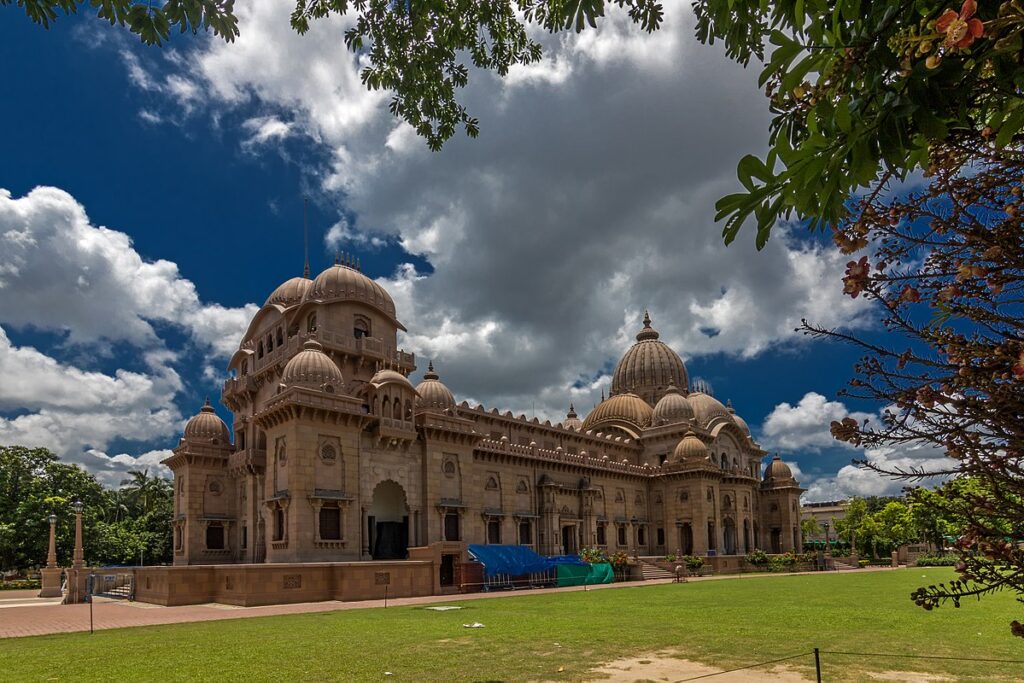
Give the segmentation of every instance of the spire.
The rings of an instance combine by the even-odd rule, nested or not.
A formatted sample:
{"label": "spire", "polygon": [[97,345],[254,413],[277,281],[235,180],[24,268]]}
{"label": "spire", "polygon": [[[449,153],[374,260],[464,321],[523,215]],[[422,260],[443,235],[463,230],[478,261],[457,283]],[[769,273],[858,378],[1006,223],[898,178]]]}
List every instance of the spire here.
{"label": "spire", "polygon": [[303,202],[304,200],[303,208],[304,207],[303,217],[304,221],[303,225],[304,231],[304,264],[303,277],[309,279],[310,272],[309,263],[308,232],[308,198],[304,197]]}
{"label": "spire", "polygon": [[336,265],[340,265],[341,263],[341,254],[340,250],[336,250],[334,264]]}
{"label": "spire", "polygon": [[636,336],[636,341],[653,340],[657,340],[660,336],[658,332],[653,329],[651,319],[648,310],[645,308],[643,321],[644,327]]}
{"label": "spire", "polygon": [[203,406],[201,410],[202,412],[206,412],[211,413],[216,411],[211,404],[209,396],[207,395]]}
{"label": "spire", "polygon": [[574,406],[572,402],[570,402],[569,411],[568,409],[567,418],[574,419],[579,418],[574,409]]}
{"label": "spire", "polygon": [[439,375],[434,371],[435,370],[431,359],[428,364],[428,368],[423,378],[425,380],[439,380]]}
{"label": "spire", "polygon": [[727,401],[726,407],[730,413],[735,413],[735,411],[730,397]]}

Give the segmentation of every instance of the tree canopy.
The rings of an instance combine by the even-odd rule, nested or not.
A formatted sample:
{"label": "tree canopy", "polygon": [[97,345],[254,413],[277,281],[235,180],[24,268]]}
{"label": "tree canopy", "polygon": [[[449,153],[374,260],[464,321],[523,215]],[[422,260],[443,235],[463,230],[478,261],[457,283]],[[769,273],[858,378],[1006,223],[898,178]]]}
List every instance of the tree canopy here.
{"label": "tree canopy", "polygon": [[132,472],[128,487],[118,490],[105,488],[79,466],[60,462],[56,455],[45,449],[16,446],[0,446],[0,569],[20,569],[44,564],[47,556],[50,513],[58,517],[56,529],[58,560],[64,566],[70,564],[74,546],[74,517],[70,505],[77,500],[83,503],[83,539],[86,561],[90,564],[136,564],[142,552],[145,563],[169,562],[171,558],[171,521],[173,510],[173,489],[167,480],[150,476],[145,472]]}

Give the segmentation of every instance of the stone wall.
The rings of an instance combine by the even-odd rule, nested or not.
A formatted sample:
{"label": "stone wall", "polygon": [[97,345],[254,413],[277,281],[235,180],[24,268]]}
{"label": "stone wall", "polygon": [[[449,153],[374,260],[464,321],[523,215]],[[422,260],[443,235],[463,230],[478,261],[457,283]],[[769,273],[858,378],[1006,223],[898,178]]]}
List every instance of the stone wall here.
{"label": "stone wall", "polygon": [[137,601],[169,606],[214,602],[242,606],[250,606],[332,600],[353,601],[384,598],[386,589],[389,598],[435,595],[437,567],[432,561],[394,561],[390,562],[286,563],[231,565],[203,565],[139,568],[135,570],[136,580],[135,597]]}

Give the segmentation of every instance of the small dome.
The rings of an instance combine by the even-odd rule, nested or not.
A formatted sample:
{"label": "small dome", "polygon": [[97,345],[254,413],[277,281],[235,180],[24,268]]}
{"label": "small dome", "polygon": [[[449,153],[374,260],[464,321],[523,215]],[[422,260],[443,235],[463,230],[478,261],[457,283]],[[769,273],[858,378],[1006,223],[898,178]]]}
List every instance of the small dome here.
{"label": "small dome", "polygon": [[230,432],[226,424],[216,413],[208,397],[199,413],[191,418],[187,423],[184,429],[184,438],[190,440],[213,441],[213,443],[230,445]]}
{"label": "small dome", "polygon": [[769,484],[782,484],[793,483],[794,479],[791,468],[781,460],[778,454],[775,454],[764,472],[764,481]]}
{"label": "small dome", "polygon": [[265,302],[264,306],[275,304],[286,308],[297,304],[301,302],[311,286],[312,282],[308,277],[293,277],[280,285],[274,290]]}
{"label": "small dome", "polygon": [[562,424],[564,428],[579,431],[583,428],[583,422],[579,419],[577,414],[574,409],[574,406],[571,402],[566,417]]}
{"label": "small dome", "polygon": [[440,381],[431,361],[428,365],[428,369],[420,383],[416,386],[415,390],[418,395],[415,403],[417,410],[426,410],[440,412],[448,411],[454,414],[456,407],[455,397],[445,384]]}
{"label": "small dome", "polygon": [[688,431],[677,445],[674,451],[672,460],[676,462],[707,460],[709,453],[708,449],[704,442],[692,431]]}
{"label": "small dome", "polygon": [[726,407],[713,397],[702,392],[692,392],[687,398],[693,411],[695,418],[701,425],[706,426],[715,418],[719,418],[732,419]]}
{"label": "small dome", "polygon": [[622,393],[610,397],[598,405],[587,417],[582,426],[582,430],[590,430],[603,423],[613,421],[624,421],[641,430],[650,425],[653,411],[649,404],[634,393]]}
{"label": "small dome", "polygon": [[329,387],[334,390],[343,385],[343,378],[340,370],[333,360],[323,353],[323,347],[314,340],[310,339],[305,342],[301,351],[289,360],[283,371],[282,382],[289,386],[303,386],[309,388],[321,389]]}
{"label": "small dome", "polygon": [[628,392],[635,392],[646,401],[653,405],[661,398],[670,384],[685,389],[689,386],[687,372],[683,362],[676,352],[659,339],[659,333],[652,328],[649,314],[645,310],[644,327],[636,336],[636,342],[622,357],[615,369],[612,380],[611,393],[616,395]]}
{"label": "small dome", "polygon": [[374,374],[369,383],[377,387],[387,384],[398,384],[409,389],[411,391],[416,391],[407,377],[396,371],[389,369],[381,370]]}
{"label": "small dome", "polygon": [[751,432],[749,426],[746,421],[735,412],[731,403],[731,399],[727,403],[727,409],[732,419],[740,429],[747,437],[751,437]]}
{"label": "small dome", "polygon": [[674,384],[670,384],[665,394],[658,402],[653,411],[652,422],[654,426],[678,423],[688,421],[694,417],[694,411],[687,399],[679,393]]}
{"label": "small dome", "polygon": [[364,302],[384,312],[393,319],[396,317],[395,303],[385,289],[360,271],[346,265],[334,264],[318,275],[312,282],[306,295],[306,301],[354,300]]}

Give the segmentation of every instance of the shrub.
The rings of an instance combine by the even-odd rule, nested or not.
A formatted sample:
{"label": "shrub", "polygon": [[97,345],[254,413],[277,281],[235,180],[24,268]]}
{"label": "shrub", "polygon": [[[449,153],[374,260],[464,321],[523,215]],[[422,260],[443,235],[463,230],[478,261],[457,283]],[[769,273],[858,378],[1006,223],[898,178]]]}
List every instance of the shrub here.
{"label": "shrub", "polygon": [[603,550],[597,547],[589,547],[581,549],[580,556],[581,560],[590,564],[606,563],[609,561],[608,558]]}
{"label": "shrub", "polygon": [[754,566],[761,567],[765,566],[769,564],[769,557],[765,551],[759,549],[755,549],[746,555],[746,562]]}
{"label": "shrub", "polygon": [[917,566],[926,567],[939,567],[954,566],[957,564],[958,558],[954,555],[943,555],[941,556],[929,555],[918,557],[916,564]]}
{"label": "shrub", "polygon": [[703,558],[695,556],[684,556],[683,560],[689,570],[695,572],[700,570],[704,567],[705,563]]}
{"label": "shrub", "polygon": [[665,561],[670,563],[675,562],[679,558],[674,554],[669,554],[664,557]]}
{"label": "shrub", "polygon": [[0,581],[0,590],[13,590],[36,589],[41,588],[41,582],[36,579],[18,579],[10,581]]}
{"label": "shrub", "polygon": [[629,556],[623,551],[619,551],[607,557],[607,562],[611,565],[614,570],[619,571],[624,570],[629,564]]}
{"label": "shrub", "polygon": [[870,564],[870,560],[866,559],[862,559],[858,560],[858,565],[862,568],[866,567]]}

